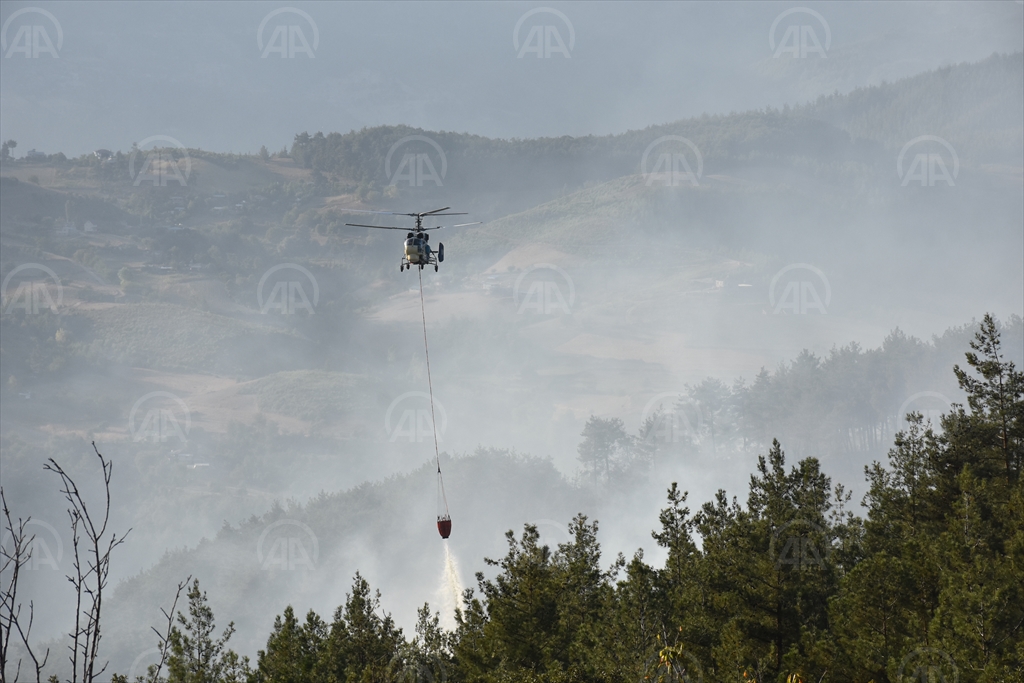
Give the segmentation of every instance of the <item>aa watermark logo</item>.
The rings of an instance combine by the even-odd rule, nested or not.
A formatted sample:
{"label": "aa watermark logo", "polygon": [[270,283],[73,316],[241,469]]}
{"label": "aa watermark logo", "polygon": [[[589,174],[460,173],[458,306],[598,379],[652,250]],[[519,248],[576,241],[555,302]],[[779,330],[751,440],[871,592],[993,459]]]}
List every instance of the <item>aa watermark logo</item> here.
{"label": "aa watermark logo", "polygon": [[[932,135],[925,135],[912,139],[903,146],[897,159],[897,172],[903,187],[919,183],[921,187],[933,187],[939,183],[945,183],[947,187],[953,187],[959,172],[959,161],[958,156],[952,145],[942,138]],[[905,169],[906,157],[913,147],[914,153]]]}
{"label": "aa watermark logo", "polygon": [[[315,58],[315,52],[319,44],[319,29],[310,15],[304,11],[293,7],[283,7],[275,10],[267,14],[260,24],[257,33],[257,43],[262,59],[274,54],[282,58],[295,58],[299,53],[311,59]],[[312,36],[312,43],[308,40],[306,32],[308,29]],[[268,27],[272,27],[269,38],[265,38]]]}
{"label": "aa watermark logo", "polygon": [[433,412],[431,408],[431,399],[428,393],[420,391],[411,391],[402,394],[391,402],[385,414],[384,427],[391,443],[407,439],[409,443],[421,443],[432,439],[434,420],[437,420],[437,438],[439,443],[447,428],[447,415],[443,406],[437,399],[433,399]]}
{"label": "aa watermark logo", "polygon": [[[809,8],[797,7],[785,11],[777,16],[771,26],[769,34],[769,44],[775,59],[786,53],[795,58],[805,58],[814,53],[824,60],[831,45],[831,31],[827,22],[821,14]],[[780,26],[785,26],[785,30],[780,40],[776,38]],[[818,30],[823,31],[824,43],[819,39]],[[814,21],[808,22],[807,17],[811,17]],[[803,19],[803,24],[796,23]],[[787,17],[792,17],[786,22]]]}
{"label": "aa watermark logo", "polygon": [[257,557],[262,570],[274,569],[291,571],[301,568],[314,571],[319,557],[319,546],[317,537],[307,524],[294,520],[287,519],[274,522],[265,528],[257,542]]}
{"label": "aa watermark logo", "polygon": [[651,656],[646,660],[644,669],[645,673],[641,681],[657,681],[665,683],[703,683],[703,671],[698,659],[691,653],[685,650],[682,644],[672,646],[662,643],[657,654]]}
{"label": "aa watermark logo", "polygon": [[128,426],[133,442],[164,443],[175,438],[185,445],[191,426],[191,413],[185,401],[170,392],[162,391],[154,391],[143,396],[135,402],[129,416]]}
{"label": "aa watermark logo", "polygon": [[[822,271],[814,266],[804,263],[789,264],[776,273],[771,281],[769,289],[769,302],[775,314],[783,313],[804,315],[814,311],[820,314],[826,314],[831,300],[831,289],[829,281]],[[777,291],[781,284],[781,292]],[[801,275],[804,279],[798,279]]]}
{"label": "aa watermark logo", "polygon": [[954,660],[949,654],[941,650],[934,648],[925,647],[914,650],[901,660],[894,683],[959,683],[959,672]]}
{"label": "aa watermark logo", "polygon": [[[686,184],[697,187],[703,172],[703,157],[697,146],[690,139],[677,135],[665,135],[649,144],[642,155],[641,164],[641,172],[648,187],[657,184],[674,187]],[[652,156],[654,156],[654,168],[649,170]]]}
{"label": "aa watermark logo", "polygon": [[173,181],[181,187],[185,187],[192,170],[191,159],[184,145],[175,138],[164,135],[154,135],[133,146],[128,162],[128,170],[134,186],[138,187],[143,183],[151,183],[155,187],[166,187]]}
{"label": "aa watermark logo", "polygon": [[919,412],[923,417],[925,422],[930,422],[933,428],[940,428],[942,415],[950,413],[952,406],[952,402],[948,397],[941,393],[933,391],[922,391],[914,394],[907,398],[901,405],[897,414],[899,429],[904,430],[909,429],[910,423],[906,420],[909,412]]}
{"label": "aa watermark logo", "polygon": [[443,683],[447,681],[447,672],[442,659],[436,655],[414,655],[410,657],[406,652],[394,656],[388,665],[385,679],[386,683]]}
{"label": "aa watermark logo", "polygon": [[571,315],[576,293],[573,281],[564,270],[553,264],[541,263],[532,266],[520,274],[513,287],[513,298],[519,315],[529,311],[535,314],[550,315],[558,313]]}
{"label": "aa watermark logo", "polygon": [[137,681],[137,678],[145,678],[150,666],[155,667],[160,664],[161,656],[161,649],[156,647],[152,647],[140,653],[133,661],[129,670],[127,681],[132,682]]}
{"label": "aa watermark logo", "polygon": [[[437,187],[442,187],[448,168],[447,158],[442,148],[435,140],[423,135],[410,135],[400,139],[393,144],[386,155],[384,166],[385,174],[391,186],[407,183],[411,187],[421,187],[428,182],[432,182]],[[402,153],[397,160],[393,158],[400,149]]]}
{"label": "aa watermark logo", "polygon": [[[38,58],[44,54],[56,59],[63,44],[63,30],[55,16],[47,10],[36,7],[27,7],[14,12],[4,21],[0,35],[0,47],[6,59],[16,55],[22,55],[26,58]],[[13,35],[9,40],[8,36],[12,31]],[[24,18],[20,21],[14,21],[20,17]],[[55,34],[56,41],[52,40]]]}
{"label": "aa watermark logo", "polygon": [[530,521],[529,523],[537,528],[541,542],[546,544],[555,549],[560,544],[572,543],[572,538],[566,525],[555,520],[545,518]]}
{"label": "aa watermark logo", "polygon": [[[519,59],[529,54],[533,54],[538,58],[550,58],[557,53],[568,60],[575,45],[575,31],[573,25],[565,14],[553,8],[543,7],[530,10],[521,16],[515,26],[513,33],[513,45]],[[552,15],[558,19],[559,23],[541,24],[541,20],[549,17],[540,15]],[[525,37],[521,41],[521,34],[524,26],[529,27]],[[567,32],[568,41],[564,40],[563,30]],[[527,21],[534,17],[538,17],[531,21]]]}
{"label": "aa watermark logo", "polygon": [[[63,288],[60,280],[54,271],[46,266],[35,263],[21,264],[8,273],[0,287],[3,314],[8,314],[21,309],[27,314],[37,314],[46,310],[57,314],[63,300]],[[11,292],[12,280],[17,284]]]}
{"label": "aa watermark logo", "polygon": [[[289,315],[303,309],[312,316],[320,295],[318,284],[311,272],[298,264],[287,263],[274,266],[263,274],[257,288],[257,301],[262,315],[272,311],[281,314]],[[272,283],[269,294],[265,292],[268,283]]]}
{"label": "aa watermark logo", "polygon": [[[55,571],[59,569],[59,565],[63,557],[63,541],[53,526],[44,521],[30,518],[25,523],[24,528],[29,536],[25,548],[26,553],[21,566],[21,570],[35,571],[45,567]],[[13,557],[13,548],[9,548],[9,543],[13,540],[10,534],[5,532],[2,542],[4,557]]]}
{"label": "aa watermark logo", "polygon": [[816,568],[823,568],[831,555],[831,546],[824,529],[811,521],[798,518],[786,523],[773,533],[770,543],[769,552],[775,563],[776,568],[780,569],[785,566],[792,566],[801,571]]}
{"label": "aa watermark logo", "polygon": [[654,446],[667,446],[695,441],[699,438],[703,425],[702,412],[696,403],[679,392],[663,392],[654,396],[647,402],[641,415],[640,430],[644,443]]}

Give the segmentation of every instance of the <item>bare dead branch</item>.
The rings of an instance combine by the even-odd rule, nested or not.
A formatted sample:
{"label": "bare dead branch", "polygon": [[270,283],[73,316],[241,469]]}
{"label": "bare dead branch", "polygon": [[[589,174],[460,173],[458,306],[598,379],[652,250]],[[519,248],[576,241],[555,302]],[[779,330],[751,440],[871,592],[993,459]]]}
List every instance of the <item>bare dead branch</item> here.
{"label": "bare dead branch", "polygon": [[[41,662],[30,644],[30,635],[34,620],[34,603],[29,601],[28,623],[23,627],[21,617],[21,605],[16,598],[21,567],[31,560],[32,546],[35,536],[27,536],[25,529],[31,518],[19,519],[16,527],[13,521],[2,487],[0,487],[0,498],[4,519],[4,532],[10,535],[13,548],[9,551],[0,543],[0,575],[10,570],[10,579],[0,587],[0,683],[7,683],[7,668],[10,656],[10,640],[12,632],[17,631],[22,644],[32,662],[37,683],[41,683],[41,675],[49,656],[49,648],[44,654]],[[19,656],[12,683],[19,681],[22,661]]]}
{"label": "bare dead branch", "polygon": [[165,633],[161,633],[154,627],[150,627],[158,637],[160,644],[160,659],[156,667],[147,678],[147,683],[158,683],[160,680],[160,673],[167,659],[171,645],[170,640],[171,633],[174,627],[174,617],[177,604],[180,598],[181,593],[186,589],[192,578],[190,574],[186,579],[178,584],[174,599],[169,611],[161,608],[161,611],[165,617],[167,622]]}
{"label": "bare dead branch", "polygon": [[71,633],[70,660],[72,667],[71,683],[91,683],[106,670],[106,662],[97,669],[98,650],[101,637],[101,621],[104,589],[108,583],[111,552],[124,542],[131,529],[119,537],[115,532],[105,539],[110,517],[111,498],[110,487],[113,463],[106,460],[93,442],[93,449],[100,462],[104,486],[104,501],[102,517],[93,518],[76,484],[67,472],[51,457],[43,468],[60,476],[62,486],[61,491],[69,504],[68,513],[72,529],[73,573],[66,577],[76,591],[76,608],[74,628]]}

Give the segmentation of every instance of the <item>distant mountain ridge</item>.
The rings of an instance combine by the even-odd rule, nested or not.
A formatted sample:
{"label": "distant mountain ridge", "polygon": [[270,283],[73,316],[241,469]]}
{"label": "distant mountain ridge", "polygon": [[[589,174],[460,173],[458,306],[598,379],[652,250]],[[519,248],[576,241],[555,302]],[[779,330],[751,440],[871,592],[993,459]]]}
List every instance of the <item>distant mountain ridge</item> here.
{"label": "distant mountain ridge", "polygon": [[[1024,138],[1022,92],[1024,77],[1024,53],[1009,55],[995,55],[979,63],[954,65],[891,83],[823,97],[807,105],[692,118],[614,135],[502,140],[468,134],[395,126],[382,126],[344,133],[297,134],[292,150],[294,158],[305,167],[379,187],[392,183],[399,157],[390,158],[411,136],[430,138],[443,152],[447,172],[442,186],[467,191],[524,191],[542,186],[572,187],[652,170],[640,168],[650,145],[663,136],[684,136],[700,150],[703,173],[716,173],[746,162],[775,163],[808,158],[820,163],[875,162],[919,135],[939,135],[956,146],[962,158],[973,163],[1020,163]],[[418,152],[433,154],[425,146]],[[391,179],[384,171],[390,165]]]}
{"label": "distant mountain ridge", "polygon": [[859,88],[848,94],[827,96],[793,110],[797,114],[825,121],[846,131],[856,138],[869,139],[880,143],[888,149],[899,149],[906,141],[925,133],[945,138],[958,149],[981,160],[1021,163],[1021,152],[1024,145],[1024,53],[1008,55],[995,54],[982,62],[958,64],[894,82],[866,88]]}

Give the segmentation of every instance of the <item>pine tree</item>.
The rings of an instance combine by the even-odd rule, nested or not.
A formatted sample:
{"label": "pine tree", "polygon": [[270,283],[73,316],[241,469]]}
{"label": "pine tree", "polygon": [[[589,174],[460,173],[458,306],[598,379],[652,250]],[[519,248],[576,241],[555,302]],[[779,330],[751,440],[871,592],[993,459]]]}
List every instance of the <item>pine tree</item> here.
{"label": "pine tree", "polygon": [[378,614],[380,607],[380,592],[371,590],[368,582],[357,572],[353,580],[352,592],[347,595],[345,605],[336,609],[329,633],[325,641],[318,672],[326,680],[377,680],[383,678],[393,666],[405,642],[401,629],[397,627],[389,613]]}
{"label": "pine tree", "polygon": [[958,365],[953,368],[960,386],[968,395],[968,403],[971,409],[971,418],[966,425],[959,425],[961,439],[970,438],[970,445],[978,449],[980,458],[987,463],[1000,460],[1007,483],[1019,478],[1024,457],[1024,373],[1017,371],[1013,363],[1003,359],[998,325],[991,314],[986,314],[970,346],[973,351],[966,353],[967,364],[981,377],[974,377]]}
{"label": "pine tree", "polygon": [[327,635],[327,625],[311,610],[307,615],[305,624],[301,624],[295,617],[292,606],[288,606],[283,615],[276,616],[272,633],[268,639],[266,650],[260,650],[257,659],[257,666],[252,679],[254,683],[306,683],[312,680],[313,674],[322,655],[323,645]]}
{"label": "pine tree", "polygon": [[555,570],[549,546],[539,544],[539,534],[535,526],[527,524],[518,542],[512,531],[507,532],[508,553],[500,560],[485,559],[486,563],[499,569],[499,573],[493,581],[484,580],[482,573],[477,574],[478,587],[486,603],[486,619],[482,646],[494,652],[504,668],[515,671],[523,669],[538,672],[545,671],[564,662],[564,653],[558,652],[553,637],[558,633],[557,586],[555,580]]}
{"label": "pine tree", "polygon": [[189,591],[189,619],[179,612],[177,618],[178,624],[170,632],[170,656],[168,660],[168,683],[242,683],[249,674],[248,658],[241,658],[225,646],[235,631],[232,621],[219,638],[214,638],[215,624],[214,614],[207,601],[206,593],[199,590],[199,579],[195,579]]}

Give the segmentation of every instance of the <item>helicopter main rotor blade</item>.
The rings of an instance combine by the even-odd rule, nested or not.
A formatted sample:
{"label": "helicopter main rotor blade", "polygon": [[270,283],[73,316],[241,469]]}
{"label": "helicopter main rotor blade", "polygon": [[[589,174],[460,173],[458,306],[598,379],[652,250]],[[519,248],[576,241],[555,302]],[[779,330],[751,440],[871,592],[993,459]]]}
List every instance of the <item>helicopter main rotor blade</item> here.
{"label": "helicopter main rotor blade", "polygon": [[413,217],[431,215],[456,215],[454,214],[437,214],[436,212],[444,211],[446,209],[439,209],[434,212],[420,213],[390,211],[374,210],[366,210],[350,208],[344,208],[341,210],[345,213],[363,213],[381,215],[385,215],[408,216]]}
{"label": "helicopter main rotor blade", "polygon": [[370,210],[365,210],[350,208],[343,208],[344,213],[366,213],[373,214],[396,215],[413,215],[399,212],[388,211]]}
{"label": "helicopter main rotor blade", "polygon": [[477,225],[482,224],[482,222],[474,222],[470,223],[459,224],[450,226],[435,226],[424,228],[418,229],[421,231],[433,230],[449,228],[466,227],[464,226]]}
{"label": "helicopter main rotor blade", "polygon": [[343,211],[347,213],[364,213],[386,215],[395,215],[415,217],[421,217],[439,215],[467,215],[467,212],[458,212],[442,213],[452,207],[445,207],[427,212],[412,213],[406,212],[385,211],[373,210],[365,210],[350,208],[344,208]]}
{"label": "helicopter main rotor blade", "polygon": [[458,215],[468,215],[464,212],[446,212],[450,207],[445,207],[431,211],[419,213],[411,213],[406,215],[417,217],[437,216]]}
{"label": "helicopter main rotor blade", "polygon": [[379,226],[363,224],[352,224],[346,223],[345,225],[349,226],[369,228],[379,229],[383,229],[400,230],[408,232],[415,231],[411,228],[405,228],[393,226]]}
{"label": "helicopter main rotor blade", "polygon": [[427,212],[404,212],[373,210],[365,210],[350,208],[345,208],[343,211],[355,213],[365,213],[389,215],[398,215],[414,217],[440,214],[440,215],[451,215],[449,214],[441,214],[441,213],[452,207],[445,207]]}

